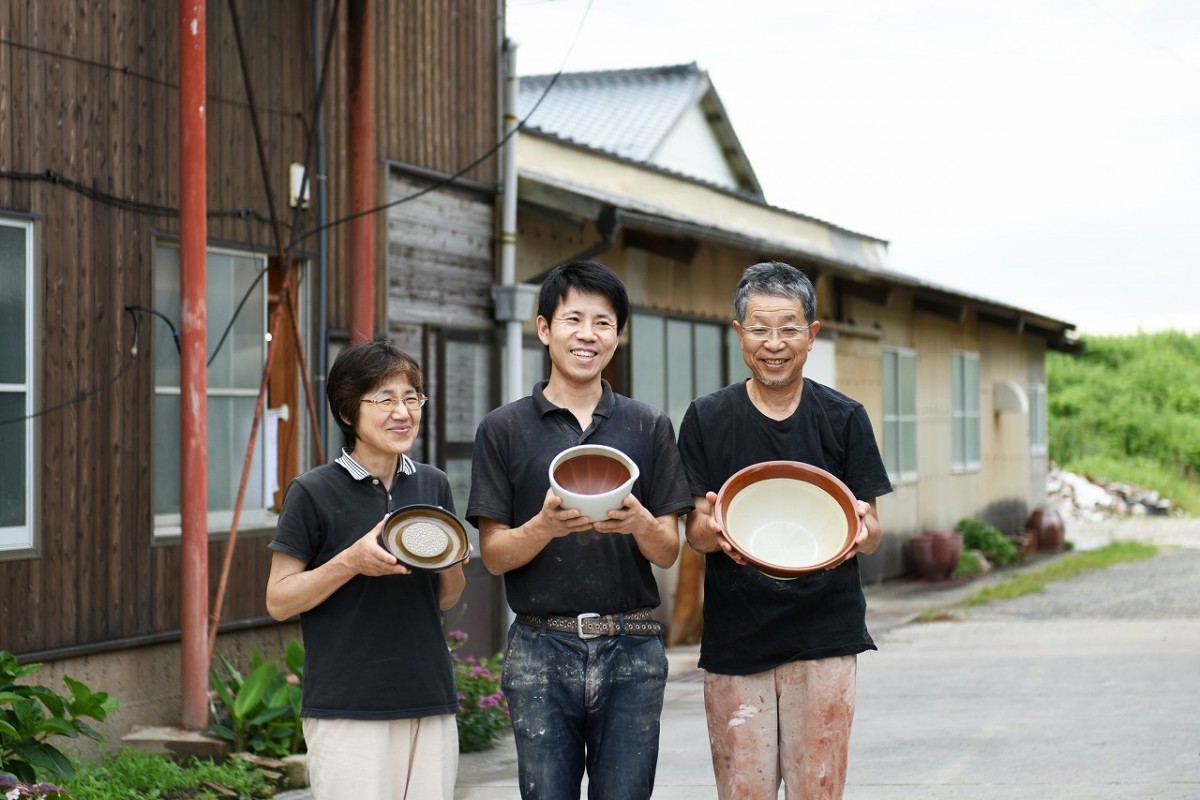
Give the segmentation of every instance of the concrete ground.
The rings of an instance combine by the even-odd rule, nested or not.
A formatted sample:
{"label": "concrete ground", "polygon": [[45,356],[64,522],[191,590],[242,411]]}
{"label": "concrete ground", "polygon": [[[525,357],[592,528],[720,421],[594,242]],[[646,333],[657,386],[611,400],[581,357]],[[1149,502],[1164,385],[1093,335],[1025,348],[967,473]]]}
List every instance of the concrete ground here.
{"label": "concrete ground", "polygon": [[[1151,519],[1095,523],[1068,520],[1067,537],[1083,549],[1115,539],[1134,538],[1169,546],[1158,557],[1047,585],[1046,592],[960,611],[932,624],[912,622],[923,609],[945,607],[990,583],[1010,577],[1013,570],[960,584],[895,581],[868,589],[868,620],[880,651],[860,656],[857,708],[846,793],[848,800],[960,800],[983,799],[1128,800],[1200,798],[1200,617],[1200,521]],[[655,797],[664,800],[708,800],[716,797],[708,749],[697,648],[672,648]],[[512,737],[506,737],[495,749],[461,757],[456,800],[506,800],[519,797]],[[1058,556],[1038,555],[1018,570],[1035,570]],[[306,800],[307,791],[280,795],[287,800]]]}

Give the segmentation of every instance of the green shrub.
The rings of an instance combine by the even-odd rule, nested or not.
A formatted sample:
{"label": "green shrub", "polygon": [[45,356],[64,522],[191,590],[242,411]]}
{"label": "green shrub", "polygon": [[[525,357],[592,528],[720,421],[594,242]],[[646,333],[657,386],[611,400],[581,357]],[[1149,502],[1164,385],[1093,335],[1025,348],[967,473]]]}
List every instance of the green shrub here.
{"label": "green shrub", "polygon": [[959,561],[953,573],[954,577],[967,577],[976,575],[983,572],[983,566],[977,556],[971,552],[964,552],[961,556]]}
{"label": "green shrub", "polygon": [[465,632],[455,630],[447,633],[459,703],[459,709],[456,719],[458,728],[460,753],[474,752],[491,748],[509,728],[510,722],[506,699],[500,685],[502,654],[497,653],[482,662],[473,657],[461,658],[455,651],[467,641]]}
{"label": "green shrub", "polygon": [[209,728],[210,733],[231,743],[235,752],[247,751],[259,755],[281,757],[305,751],[301,717],[304,650],[297,640],[290,639],[284,654],[285,665],[281,668],[276,662],[263,658],[257,649],[252,655],[250,672],[246,677],[223,656],[219,656],[224,675],[214,666],[210,671],[211,696],[222,704],[213,708],[215,721]]}
{"label": "green shrub", "polygon": [[17,681],[40,668],[40,663],[20,665],[11,653],[0,650],[0,772],[8,773],[27,785],[45,777],[63,782],[74,774],[74,765],[50,740],[56,737],[74,738],[83,735],[97,742],[103,742],[103,737],[85,722],[85,718],[102,721],[118,706],[117,701],[104,692],[92,692],[86,685],[67,676],[63,678],[70,691],[70,698],[61,696],[45,686],[17,684]]}
{"label": "green shrub", "polygon": [[209,760],[190,759],[181,764],[167,757],[127,748],[94,764],[80,763],[75,777],[67,784],[70,800],[154,800],[183,797],[210,800],[220,797],[236,797],[247,800],[272,796],[274,788],[258,768],[246,761],[232,759],[218,765]]}
{"label": "green shrub", "polygon": [[955,529],[963,534],[963,542],[964,550],[978,550],[991,562],[1001,566],[1010,565],[1016,561],[1019,554],[1012,542],[1000,531],[992,525],[976,519],[967,518],[959,521]]}

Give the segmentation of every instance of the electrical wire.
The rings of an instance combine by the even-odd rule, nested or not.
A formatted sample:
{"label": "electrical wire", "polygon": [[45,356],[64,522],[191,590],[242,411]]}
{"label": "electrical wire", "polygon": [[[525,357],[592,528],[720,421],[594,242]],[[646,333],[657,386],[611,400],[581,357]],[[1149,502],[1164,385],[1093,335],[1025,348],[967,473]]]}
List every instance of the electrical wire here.
{"label": "electrical wire", "polygon": [[[528,113],[493,146],[460,170],[418,191],[382,205],[344,216],[297,236],[287,245],[287,252],[312,235],[361,217],[378,213],[416,199],[453,182],[495,155],[513,136],[520,132],[548,95],[563,73],[566,63],[574,49],[591,10],[593,0],[589,0],[570,46],[560,66]],[[179,209],[118,197],[61,176],[48,169],[40,173],[6,171],[0,171],[0,178],[48,181],[80,193],[92,200],[134,212],[178,217]],[[132,316],[134,329],[131,357],[112,378],[105,383],[81,393],[69,400],[28,415],[0,421],[0,426],[37,418],[71,406],[108,388],[121,378],[136,359],[139,347],[140,327],[136,312],[148,313],[161,319],[170,329],[178,354],[181,350],[180,331],[167,316],[153,308],[139,305],[128,305],[123,308]],[[153,77],[137,74],[127,69],[67,56],[0,38],[0,43],[93,66],[121,72],[172,88],[177,86]],[[220,351],[241,311],[269,268],[265,267],[257,275],[241,298],[206,365],[211,366]],[[256,219],[269,223],[269,219],[251,209],[209,212],[208,216],[233,216]]]}
{"label": "electrical wire", "polygon": [[338,218],[301,234],[288,243],[288,251],[308,238],[321,232],[365,216],[376,214],[410,201],[450,184],[472,170],[497,153],[511,138],[524,129],[527,122],[538,109],[563,74],[566,65],[576,45],[592,7],[593,0],[588,0],[575,34],[559,68],[550,80],[528,113],[494,145],[473,161],[453,174],[445,177],[418,191],[392,201]]}
{"label": "electrical wire", "polygon": [[[120,66],[75,56],[20,42],[4,37],[0,37],[0,45],[5,45],[24,51],[115,73],[140,80],[172,90],[178,90],[180,85],[155,76],[138,72],[127,66]],[[249,107],[248,103],[223,97],[219,95],[207,94],[208,102],[223,104],[245,108]],[[266,108],[266,112],[274,115],[297,118],[303,121],[301,113],[284,109]]]}
{"label": "electrical wire", "polygon": [[[0,427],[41,417],[66,408],[76,404],[107,389],[117,382],[127,371],[137,358],[139,345],[140,328],[138,318],[134,312],[139,310],[157,314],[158,312],[138,306],[125,306],[125,311],[129,313],[133,321],[133,341],[131,347],[131,356],[112,377],[102,384],[79,393],[70,399],[56,405],[44,408],[31,414],[0,421]],[[172,326],[178,347],[178,335]]]}

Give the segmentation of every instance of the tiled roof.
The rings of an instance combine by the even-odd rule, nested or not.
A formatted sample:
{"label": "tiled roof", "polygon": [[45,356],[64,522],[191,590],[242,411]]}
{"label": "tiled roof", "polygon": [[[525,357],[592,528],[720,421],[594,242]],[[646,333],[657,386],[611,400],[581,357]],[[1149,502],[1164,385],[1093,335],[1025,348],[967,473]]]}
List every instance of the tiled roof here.
{"label": "tiled roof", "polygon": [[717,97],[707,73],[692,63],[681,65],[561,74],[555,79],[554,75],[521,76],[519,84],[519,114],[526,126],[568,141],[638,162],[653,163],[657,152],[684,113],[698,104],[703,105],[716,137],[745,189],[760,194],[758,182]]}
{"label": "tiled roof", "polygon": [[[688,65],[626,70],[562,74],[526,123],[562,138],[638,161],[648,161],[684,111],[702,97],[709,87],[707,75],[692,64]],[[519,98],[519,114],[523,120],[547,89],[554,75],[521,76]]]}

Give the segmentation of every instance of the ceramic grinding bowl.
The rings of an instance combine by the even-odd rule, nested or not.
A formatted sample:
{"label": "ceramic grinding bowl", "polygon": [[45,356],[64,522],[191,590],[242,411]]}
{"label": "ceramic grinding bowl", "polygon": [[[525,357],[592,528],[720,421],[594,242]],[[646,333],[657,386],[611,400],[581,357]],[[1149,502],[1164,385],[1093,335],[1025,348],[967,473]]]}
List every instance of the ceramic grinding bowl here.
{"label": "ceramic grinding bowl", "polygon": [[789,579],[826,569],[839,561],[852,547],[858,528],[858,519],[853,495],[843,482],[823,469],[799,462],[771,461],[744,468],[729,478],[718,493],[714,517],[735,549],[751,564],[770,577]]}
{"label": "ceramic grinding bowl", "polygon": [[464,527],[457,517],[440,507],[431,505],[410,505],[393,512],[385,521],[381,537],[383,546],[403,564],[411,568],[433,571],[443,570],[466,559],[470,551],[469,539]]}
{"label": "ceramic grinding bowl", "polygon": [[563,451],[556,456],[549,467],[549,478],[552,491],[563,500],[563,509],[577,509],[592,521],[606,520],[608,510],[619,509],[640,473],[637,464],[619,449],[601,445],[580,445]]}

